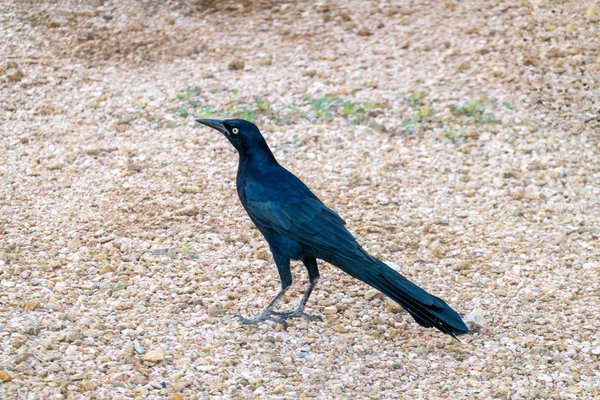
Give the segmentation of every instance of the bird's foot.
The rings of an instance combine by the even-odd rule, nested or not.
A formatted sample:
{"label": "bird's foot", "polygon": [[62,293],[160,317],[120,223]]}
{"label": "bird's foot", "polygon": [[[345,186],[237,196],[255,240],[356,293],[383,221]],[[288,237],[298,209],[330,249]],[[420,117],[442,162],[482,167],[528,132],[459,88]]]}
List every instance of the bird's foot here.
{"label": "bird's foot", "polygon": [[285,318],[278,316],[276,312],[269,310],[264,310],[254,318],[246,318],[240,315],[235,315],[242,324],[256,324],[263,321],[270,320],[283,325],[284,329],[287,329],[288,325]]}
{"label": "bird's foot", "polygon": [[313,321],[321,321],[323,320],[321,316],[317,315],[308,314],[303,311],[303,310],[296,309],[292,311],[282,312],[273,311],[272,314],[273,314],[281,318],[281,319],[286,320],[292,318],[302,318],[307,319]]}

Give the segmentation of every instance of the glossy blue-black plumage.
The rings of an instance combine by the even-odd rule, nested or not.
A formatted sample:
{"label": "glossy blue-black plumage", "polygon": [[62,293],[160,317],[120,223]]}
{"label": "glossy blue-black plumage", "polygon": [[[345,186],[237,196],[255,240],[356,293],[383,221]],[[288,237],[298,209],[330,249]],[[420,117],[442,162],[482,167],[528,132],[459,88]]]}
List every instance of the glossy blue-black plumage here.
{"label": "glossy blue-black plumage", "polygon": [[249,216],[268,242],[281,276],[283,286],[292,284],[289,269],[289,260],[301,260],[322,259],[336,266],[352,276],[374,287],[404,307],[421,326],[436,328],[452,337],[469,332],[459,315],[442,300],[426,292],[380,261],[366,253],[347,229],[343,219],[323,204],[308,188],[305,184],[278,163],[256,125],[243,120],[197,120],[222,132],[238,151],[240,157],[237,176],[237,188],[240,199]]}

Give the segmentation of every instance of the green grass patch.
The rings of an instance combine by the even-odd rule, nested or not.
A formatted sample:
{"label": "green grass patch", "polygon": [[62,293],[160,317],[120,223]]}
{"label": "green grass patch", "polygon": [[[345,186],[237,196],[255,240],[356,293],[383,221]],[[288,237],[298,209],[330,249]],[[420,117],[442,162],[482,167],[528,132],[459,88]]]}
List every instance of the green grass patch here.
{"label": "green grass patch", "polygon": [[258,118],[258,114],[254,112],[246,107],[242,107],[242,108],[234,110],[233,115],[239,118],[244,119],[248,121],[254,121]]}
{"label": "green grass patch", "polygon": [[[481,124],[500,124],[503,122],[495,116],[496,115],[484,109],[481,102],[477,101],[472,102],[467,104],[462,104],[452,113],[456,116],[465,116],[474,118],[475,122]],[[483,102],[486,104],[492,104],[491,100],[487,100]]]}
{"label": "green grass patch", "polygon": [[410,107],[414,108],[421,107],[424,103],[423,101],[427,95],[427,93],[425,92],[413,92],[408,96],[407,101],[407,105]]}
{"label": "green grass patch", "polygon": [[189,100],[192,95],[196,95],[197,91],[194,87],[190,85],[186,85],[182,90],[181,92],[176,95],[177,99],[182,100]]}
{"label": "green grass patch", "polygon": [[421,106],[421,107],[415,116],[415,120],[418,122],[431,122],[435,120],[436,118],[437,111],[433,108],[431,108],[427,106]]}
{"label": "green grass patch", "polygon": [[479,109],[479,101],[473,101],[472,103],[459,105],[457,109],[454,113],[454,115],[459,116],[463,115],[470,116],[475,116]]}
{"label": "green grass patch", "polygon": [[223,113],[221,111],[217,110],[213,110],[208,107],[202,107],[204,108],[197,109],[195,112],[195,116],[198,118],[209,118],[215,114],[219,113]]}
{"label": "green grass patch", "polygon": [[332,95],[328,95],[314,100],[309,103],[310,108],[314,111],[313,117],[317,119],[324,118],[329,119],[333,118],[334,111],[337,111],[339,105],[343,103],[343,100]]}
{"label": "green grass patch", "polygon": [[412,122],[413,121],[406,120],[402,120],[401,123],[401,133],[408,136],[412,135],[417,129],[417,125]]}
{"label": "green grass patch", "polygon": [[443,129],[444,135],[441,139],[442,141],[447,140],[454,142],[456,142],[457,139],[461,138],[462,132],[463,131],[450,126],[448,126]]}
{"label": "green grass patch", "polygon": [[180,107],[175,110],[175,115],[179,116],[183,118],[187,118],[189,114],[186,108],[184,107]]}

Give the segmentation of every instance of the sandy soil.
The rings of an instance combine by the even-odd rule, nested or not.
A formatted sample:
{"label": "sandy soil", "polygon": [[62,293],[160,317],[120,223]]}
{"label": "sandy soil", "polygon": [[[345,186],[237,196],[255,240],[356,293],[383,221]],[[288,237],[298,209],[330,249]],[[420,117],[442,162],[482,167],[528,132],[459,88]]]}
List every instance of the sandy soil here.
{"label": "sandy soil", "polygon": [[[49,3],[7,0],[0,5],[0,399],[260,398],[269,399],[446,398],[550,399],[600,398],[600,4],[587,1],[357,1],[224,3],[214,10],[201,2],[68,1]],[[322,264],[322,278],[307,311],[324,315],[324,322],[293,321],[288,331],[267,322],[254,327],[239,325],[234,315],[255,315],[279,289],[279,281],[265,242],[246,216],[235,194],[236,154],[216,132],[194,126],[193,116],[244,117],[259,125],[281,163],[293,171],[346,220],[365,248],[385,261],[397,263],[407,277],[446,300],[465,316],[477,308],[485,317],[484,327],[456,342],[434,330],[423,330],[406,314],[373,291],[334,268]],[[281,306],[291,308],[299,299],[307,278],[302,267],[296,266],[294,287]]]}

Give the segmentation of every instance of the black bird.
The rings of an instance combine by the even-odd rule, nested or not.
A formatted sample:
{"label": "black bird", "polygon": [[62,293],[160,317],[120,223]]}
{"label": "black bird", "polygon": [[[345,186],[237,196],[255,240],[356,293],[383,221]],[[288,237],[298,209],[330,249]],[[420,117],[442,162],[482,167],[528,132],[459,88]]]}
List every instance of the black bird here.
{"label": "black bird", "polygon": [[[433,327],[453,337],[467,333],[468,329],[459,315],[441,299],[431,295],[379,260],[368,254],[345,227],[345,221],[321,202],[304,183],[278,163],[258,128],[250,122],[239,119],[220,120],[210,119],[197,119],[195,121],[222,132],[239,153],[239,162],[237,174],[237,190],[242,204],[253,222],[268,242],[281,279],[281,290],[262,312],[254,318],[249,319],[238,316],[241,322],[251,324],[266,320],[272,320],[287,326],[286,319],[296,317],[314,320],[320,317],[304,313],[304,308],[319,278],[317,258],[334,265],[353,277],[370,285],[401,305],[423,327]],[[275,306],[292,284],[290,260],[301,260],[307,269],[310,282],[297,308],[288,312],[274,312]]]}

